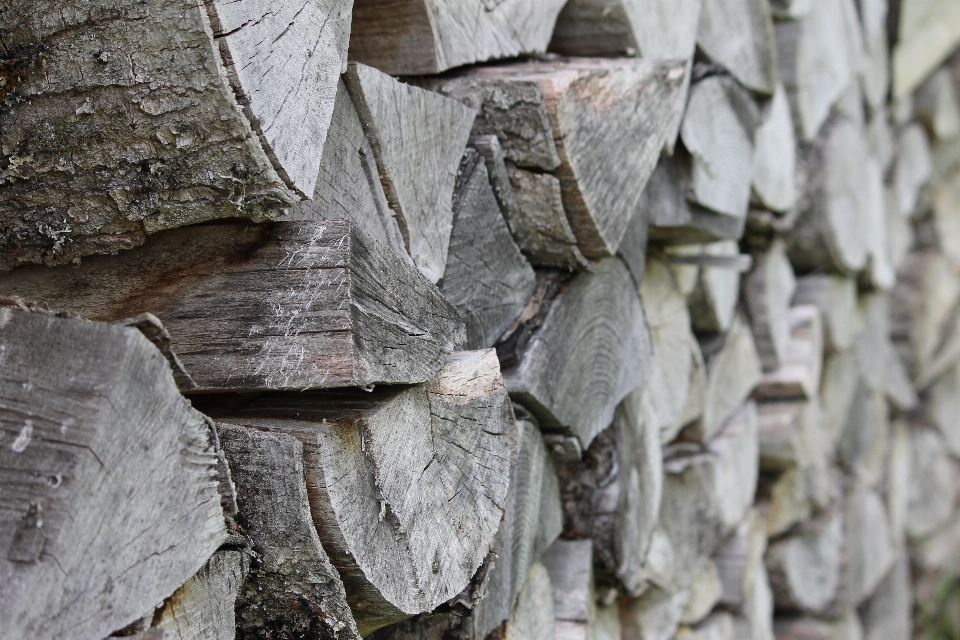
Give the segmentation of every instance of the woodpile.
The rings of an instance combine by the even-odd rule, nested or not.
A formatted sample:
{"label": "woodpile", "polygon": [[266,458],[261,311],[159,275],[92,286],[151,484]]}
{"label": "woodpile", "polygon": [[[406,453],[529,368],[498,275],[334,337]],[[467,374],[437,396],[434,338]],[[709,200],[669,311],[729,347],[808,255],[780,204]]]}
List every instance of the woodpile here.
{"label": "woodpile", "polygon": [[960,17],[955,0],[636,0],[314,0],[291,2],[4,0],[0,5],[0,574],[0,640],[360,640],[896,640],[960,636],[960,298]]}

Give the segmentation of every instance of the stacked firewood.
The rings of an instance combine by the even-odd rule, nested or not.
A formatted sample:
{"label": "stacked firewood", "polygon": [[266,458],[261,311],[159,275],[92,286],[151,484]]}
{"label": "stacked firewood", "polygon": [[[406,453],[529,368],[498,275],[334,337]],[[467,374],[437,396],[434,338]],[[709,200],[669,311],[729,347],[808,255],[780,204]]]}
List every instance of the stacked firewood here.
{"label": "stacked firewood", "polygon": [[371,637],[380,640],[894,640],[936,636],[960,572],[960,53],[960,17],[955,0],[488,0],[482,2],[342,0],[0,0],[0,578],[0,639],[274,640]]}

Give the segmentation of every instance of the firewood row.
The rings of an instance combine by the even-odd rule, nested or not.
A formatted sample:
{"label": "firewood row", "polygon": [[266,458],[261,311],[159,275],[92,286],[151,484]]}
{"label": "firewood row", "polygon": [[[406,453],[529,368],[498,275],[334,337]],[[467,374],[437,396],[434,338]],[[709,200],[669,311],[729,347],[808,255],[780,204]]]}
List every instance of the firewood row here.
{"label": "firewood row", "polygon": [[0,579],[0,640],[894,640],[960,638],[960,141],[960,17],[955,0],[485,0],[473,6],[450,0],[0,0]]}

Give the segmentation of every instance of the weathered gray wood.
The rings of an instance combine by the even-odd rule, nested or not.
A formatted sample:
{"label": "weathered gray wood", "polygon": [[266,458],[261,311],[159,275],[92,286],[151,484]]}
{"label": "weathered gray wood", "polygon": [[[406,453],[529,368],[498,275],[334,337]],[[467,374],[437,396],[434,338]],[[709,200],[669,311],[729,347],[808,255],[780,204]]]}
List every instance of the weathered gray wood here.
{"label": "weathered gray wood", "polygon": [[913,598],[909,562],[909,558],[902,553],[893,568],[879,585],[876,591],[863,608],[863,640],[893,640],[910,637],[913,631]]}
{"label": "weathered gray wood", "polygon": [[9,103],[0,115],[4,136],[0,216],[5,230],[0,249],[0,269],[30,262],[67,263],[85,254],[110,253],[143,243],[148,233],[222,217],[246,216],[257,219],[275,216],[285,207],[314,191],[323,145],[332,114],[338,78],[345,66],[351,3],[347,0],[317,0],[298,8],[291,4],[270,9],[262,2],[211,2],[83,3],[7,3],[3,22],[16,26],[3,45],[11,58],[1,93]]}
{"label": "weathered gray wood", "polygon": [[172,230],[158,235],[137,252],[86,259],[79,267],[28,267],[0,277],[1,292],[99,320],[115,321],[147,311],[158,316],[171,335],[171,345],[200,390],[293,389],[363,386],[385,383],[418,383],[429,379],[441,368],[444,356],[454,348],[461,326],[457,312],[414,268],[343,220],[333,221],[271,223],[264,225],[233,223]]}
{"label": "weathered gray wood", "polygon": [[838,442],[845,428],[857,393],[861,385],[860,367],[855,352],[851,349],[829,355],[825,360],[821,386],[821,404],[823,411],[824,427],[830,442],[834,445]]}
{"label": "weathered gray wood", "polygon": [[857,311],[857,286],[854,278],[830,274],[811,274],[797,278],[795,291],[791,304],[799,306],[814,305],[819,309],[823,317],[824,338],[829,351],[842,351],[850,348],[860,330]]}
{"label": "weathered gray wood", "polygon": [[749,203],[752,177],[753,141],[757,122],[749,111],[749,107],[756,109],[748,95],[729,77],[714,74],[692,85],[681,129],[681,139],[692,157],[691,192],[688,197],[693,201],[715,212],[737,218],[745,217]]}
{"label": "weathered gray wood", "polygon": [[889,169],[896,156],[895,142],[888,114],[885,110],[875,113],[869,118],[866,126],[869,146],[873,157],[879,161],[885,174]]}
{"label": "weathered gray wood", "polygon": [[764,555],[767,548],[767,539],[764,520],[757,511],[751,510],[745,519],[713,556],[718,571],[721,587],[720,603],[739,613],[748,631],[747,640],[773,640],[772,622],[774,602],[764,562]]}
{"label": "weathered gray wood", "polygon": [[882,475],[889,444],[889,408],[883,390],[873,390],[861,380],[853,397],[847,417],[837,445],[838,460],[845,470],[872,484],[878,481]]}
{"label": "weathered gray wood", "polygon": [[[872,204],[868,191],[870,176],[867,168],[869,153],[862,128],[843,117],[830,122],[819,139],[806,147],[804,162],[814,170],[809,177],[808,191],[809,203],[788,237],[790,259],[798,270],[821,270],[849,273],[859,272],[866,264],[869,244],[868,235],[863,232],[865,221],[872,218],[867,208]],[[844,0],[826,0],[825,4]]]}
{"label": "weathered gray wood", "polygon": [[784,364],[791,335],[790,319],[787,312],[796,287],[793,270],[787,257],[785,244],[778,240],[765,252],[756,259],[753,271],[744,280],[744,295],[751,322],[757,352],[765,371],[772,371],[779,368]]}
{"label": "weathered gray wood", "polygon": [[506,625],[505,640],[553,640],[555,636],[555,616],[550,578],[544,565],[537,560],[530,568],[519,594],[518,600]]}
{"label": "weathered gray wood", "polygon": [[897,272],[902,267],[906,257],[913,248],[916,241],[915,229],[908,218],[900,211],[895,191],[891,187],[887,186],[884,191],[884,199],[886,214],[886,222],[891,262]]}
{"label": "weathered gray wood", "polygon": [[960,470],[951,456],[945,443],[936,430],[914,425],[910,430],[912,461],[908,493],[906,531],[911,537],[920,538],[932,534],[946,523],[955,511],[960,483]]}
{"label": "weathered gray wood", "polygon": [[717,565],[712,558],[704,556],[700,558],[699,564],[689,588],[689,598],[682,615],[681,623],[685,625],[694,625],[706,618],[718,602],[723,594],[723,587]]}
{"label": "weathered gray wood", "polygon": [[644,382],[651,367],[651,345],[642,306],[626,267],[615,257],[600,262],[594,271],[579,274],[554,301],[538,332],[533,335],[519,362],[504,369],[504,377],[512,398],[534,414],[544,431],[557,431],[576,436],[585,450],[596,434],[611,424],[616,406],[625,396]]}
{"label": "weathered gray wood", "polygon": [[955,270],[960,269],[960,241],[958,237],[960,233],[960,172],[954,172],[941,181],[937,186],[935,191],[932,222],[936,236],[937,246]]}
{"label": "weathered gray wood", "polygon": [[311,199],[303,200],[292,207],[279,219],[291,221],[334,219],[349,219],[367,234],[389,246],[407,261],[411,261],[396,218],[396,212],[391,209],[380,180],[374,153],[363,129],[359,115],[342,80],[338,84],[327,141],[324,145],[317,178]]}
{"label": "weathered gray wood", "polygon": [[236,636],[236,623],[235,606],[238,593],[249,569],[250,560],[242,550],[220,550],[214,554],[203,568],[166,600],[162,608],[154,613],[155,628],[164,632],[172,640],[234,640]]}
{"label": "weathered gray wood", "polygon": [[399,0],[385,4],[376,0],[355,0],[353,8],[353,20],[350,44],[350,58],[395,75],[435,74],[445,70],[477,62],[545,51],[558,15],[563,5],[563,0],[485,0],[480,4],[442,2],[438,0]]}
{"label": "weathered gray wood", "polygon": [[736,622],[733,616],[726,612],[721,611],[711,615],[695,627],[682,626],[675,635],[676,640],[734,640],[737,636]]}
{"label": "weathered gray wood", "polygon": [[635,213],[621,241],[617,255],[627,266],[637,285],[641,284],[645,276],[649,231],[649,217],[646,211],[642,210]]}
{"label": "weathered gray wood", "polygon": [[863,211],[867,234],[867,250],[868,262],[867,267],[860,279],[877,291],[888,291],[894,286],[896,278],[896,266],[894,262],[888,224],[887,198],[882,167],[875,158],[871,157],[867,160],[865,177],[864,194],[866,198]]}
{"label": "weathered gray wood", "polygon": [[930,136],[935,140],[944,141],[954,137],[960,132],[960,98],[957,94],[957,89],[947,69],[940,69],[932,74],[928,80],[918,89],[914,96],[914,113],[916,117],[926,128]]}
{"label": "weathered gray wood", "polygon": [[892,66],[894,84],[893,97],[900,99],[909,95],[955,49],[960,39],[960,7],[948,0],[919,1],[915,0],[901,0],[899,4],[898,41],[894,48]]}
{"label": "weathered gray wood", "polygon": [[721,429],[727,420],[751,394],[761,378],[761,365],[750,330],[742,316],[738,315],[727,334],[701,342],[706,368],[706,384],[703,408],[703,416],[696,430],[699,441],[707,442]]}
{"label": "weathered gray wood", "polygon": [[521,313],[533,295],[536,285],[536,275],[513,241],[492,189],[483,160],[476,151],[468,149],[461,164],[453,204],[453,224],[446,266],[440,288],[445,297],[460,313],[466,325],[465,349],[487,348],[493,345]]}
{"label": "weathered gray wood", "polygon": [[885,507],[877,492],[858,482],[847,496],[844,505],[844,530],[845,544],[841,591],[841,601],[858,605],[874,592],[881,581],[894,565],[899,551],[895,548]]}
{"label": "weathered gray wood", "polygon": [[754,198],[763,206],[777,212],[787,212],[795,207],[798,197],[798,191],[796,174],[797,154],[797,143],[787,94],[782,84],[778,83],[764,120],[757,129],[754,140],[753,173],[752,185]]}
{"label": "weathered gray wood", "polygon": [[463,591],[485,558],[502,519],[506,502],[510,464],[516,453],[516,425],[493,350],[452,354],[438,377],[425,385],[372,392],[352,391],[223,398],[202,403],[204,410],[232,423],[292,435],[303,443],[306,480],[312,515],[325,550],[340,573],[361,635],[411,615],[430,611]]}
{"label": "weathered gray wood", "polygon": [[920,190],[933,176],[933,166],[929,144],[926,134],[922,127],[917,124],[910,124],[902,130],[898,138],[898,152],[893,171],[893,184],[897,197],[900,210],[904,215],[909,217],[913,215],[919,202]]}
{"label": "weathered gray wood", "polygon": [[840,510],[834,510],[807,523],[795,534],[772,543],[766,555],[766,563],[777,608],[781,610],[806,612],[816,614],[825,612],[837,596],[841,579],[841,566],[844,550],[844,518]]}
{"label": "weathered gray wood", "polygon": [[564,208],[582,253],[591,259],[614,255],[634,213],[638,210],[643,189],[665,143],[664,124],[682,110],[687,66],[678,61],[631,59],[577,59],[520,63],[473,69],[456,76],[427,82],[430,87],[457,98],[479,110],[476,132],[498,134],[507,159],[524,169],[534,167],[554,172],[560,181]]}
{"label": "weathered gray wood", "polygon": [[820,310],[811,305],[790,307],[787,313],[790,333],[780,365],[777,369],[764,374],[754,394],[755,398],[769,400],[805,398],[810,399],[816,398],[819,393],[823,364],[824,342]]}
{"label": "weathered gray wood", "polygon": [[724,241],[699,245],[681,245],[667,248],[668,257],[675,271],[691,271],[688,276],[693,280],[686,295],[692,329],[699,333],[718,333],[727,331],[732,324],[739,297],[741,272],[749,268],[751,257],[742,255],[735,241]]}
{"label": "weathered gray wood", "polygon": [[960,384],[960,364],[951,367],[929,387],[927,410],[932,423],[937,429],[942,437],[945,448],[955,456],[960,457],[960,414],[958,410],[960,406],[957,395]]}
{"label": "weathered gray wood", "polygon": [[646,592],[639,599],[622,602],[621,620],[623,624],[623,640],[672,640],[680,628],[680,621],[689,596],[688,590],[676,588],[659,588],[653,587]]}
{"label": "weathered gray wood", "polygon": [[890,450],[886,479],[886,503],[894,542],[897,548],[903,548],[905,543],[910,498],[911,484],[913,474],[914,452],[910,426],[906,419],[899,419],[894,422]]}
{"label": "weathered gray wood", "polygon": [[220,492],[221,466],[214,427],[179,395],[165,357],[136,329],[29,312],[0,306],[0,347],[4,356],[4,375],[0,387],[4,408],[0,421],[0,549],[0,571],[5,587],[0,593],[0,635],[4,640],[62,638],[98,640],[146,615],[198,571],[227,537]]}
{"label": "weathered gray wood", "polygon": [[859,84],[862,88],[866,104],[875,112],[882,111],[885,106],[890,88],[890,67],[888,21],[889,0],[859,0],[857,4],[859,11],[859,26],[862,30],[864,54],[859,72],[860,78]]}
{"label": "weathered gray wood", "polygon": [[782,535],[797,525],[809,520],[813,514],[813,507],[808,491],[806,479],[798,467],[793,466],[781,473],[775,480],[764,478],[761,486],[764,496],[759,502],[765,513],[766,533],[771,537]]}
{"label": "weathered gray wood", "polygon": [[773,95],[777,85],[777,48],[769,0],[704,0],[700,16],[697,35],[697,46],[714,62],[723,66],[745,87],[760,94]]}
{"label": "weathered gray wood", "polygon": [[442,277],[447,257],[452,221],[452,195],[458,167],[476,114],[474,110],[444,97],[398,81],[376,69],[351,62],[344,78],[372,148],[383,186],[413,261],[429,280],[436,282]]}
{"label": "weathered gray wood", "polygon": [[285,638],[306,633],[319,638],[360,638],[339,575],[324,549],[311,516],[305,472],[304,445],[292,436],[281,433],[270,433],[228,424],[220,424],[218,429],[237,489],[240,525],[256,555],[251,572],[244,583],[237,602],[238,617],[236,627],[240,638]]}
{"label": "weathered gray wood", "polygon": [[549,576],[552,594],[557,640],[573,640],[577,638],[587,638],[586,631],[594,623],[596,614],[596,595],[593,572],[592,543],[589,539],[583,540],[561,540],[556,541],[543,555],[541,560]]}

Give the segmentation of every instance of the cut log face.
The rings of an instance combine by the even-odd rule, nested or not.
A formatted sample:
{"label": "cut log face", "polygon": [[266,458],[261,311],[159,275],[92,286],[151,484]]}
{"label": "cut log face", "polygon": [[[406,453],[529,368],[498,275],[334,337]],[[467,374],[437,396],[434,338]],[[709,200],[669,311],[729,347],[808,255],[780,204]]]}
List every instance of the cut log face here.
{"label": "cut log face", "polygon": [[320,539],[341,575],[361,635],[414,614],[430,611],[462,591],[485,558],[505,512],[510,463],[516,454],[516,427],[494,350],[452,354],[438,377],[426,385],[373,392],[347,391],[318,394],[283,394],[250,398],[222,398],[205,402],[204,409],[232,423],[294,436],[304,444],[304,466],[311,511]]}
{"label": "cut log face", "polygon": [[801,532],[772,543],[766,555],[766,565],[769,572],[771,586],[778,609],[816,614],[826,612],[836,597],[840,586],[841,566],[844,550],[844,519],[839,509],[810,522]]}
{"label": "cut log face", "polygon": [[796,282],[796,290],[792,300],[793,306],[814,305],[819,309],[823,317],[823,328],[827,347],[830,352],[842,351],[850,348],[861,329],[857,312],[857,287],[855,278],[828,274],[812,274],[798,278]]}
{"label": "cut log face", "polygon": [[236,627],[242,637],[286,638],[308,630],[320,637],[360,638],[348,605],[343,583],[323,548],[311,515],[304,469],[304,446],[294,437],[281,433],[270,433],[222,423],[218,429],[237,490],[239,522],[257,557],[253,570],[242,587],[237,604],[238,619]]}
{"label": "cut log face", "polygon": [[856,475],[866,482],[873,484],[881,478],[883,471],[889,444],[889,410],[884,391],[874,391],[861,381],[853,397],[847,419],[839,440],[837,448],[839,462],[849,472]]}
{"label": "cut log face", "polygon": [[933,164],[928,140],[922,127],[915,123],[904,128],[899,137],[898,143],[898,153],[894,168],[893,182],[900,210],[905,216],[912,216],[919,202],[920,189],[933,177]]}
{"label": "cut log face", "polygon": [[896,278],[896,269],[893,260],[892,249],[887,222],[887,205],[882,168],[877,160],[871,157],[867,162],[866,181],[864,193],[866,197],[864,209],[867,237],[868,266],[862,278],[875,290],[888,291],[894,286]]}
{"label": "cut log face", "polygon": [[[428,85],[479,109],[478,133],[496,133],[504,145],[507,158],[521,167],[535,167],[555,172],[561,183],[564,208],[582,253],[591,259],[614,255],[633,215],[639,209],[641,194],[665,143],[664,124],[683,109],[686,65],[678,61],[623,59],[580,59],[551,62],[533,62],[474,69],[451,79],[428,81]],[[525,108],[518,111],[505,110],[507,103],[519,103]],[[550,146],[557,156],[550,159]]]}
{"label": "cut log face", "polygon": [[465,349],[490,348],[519,316],[533,295],[536,285],[536,275],[513,241],[492,189],[484,162],[477,152],[469,149],[461,164],[453,203],[454,218],[447,264],[441,286],[442,293],[460,313],[466,325]]}
{"label": "cut log face", "polygon": [[797,143],[792,120],[788,96],[782,84],[778,83],[766,118],[756,130],[753,160],[753,193],[757,201],[765,207],[777,212],[787,212],[795,207],[798,197],[796,171]]}
{"label": "cut log face", "polygon": [[745,519],[723,544],[713,557],[717,567],[721,588],[720,603],[740,613],[749,631],[748,640],[768,640],[773,637],[772,623],[774,603],[764,561],[767,544],[764,520],[756,510],[751,510]]}
{"label": "cut log face", "polygon": [[940,183],[937,188],[934,199],[933,216],[933,224],[935,228],[938,247],[954,269],[960,272],[960,172],[955,172]]}
{"label": "cut log face", "polygon": [[676,588],[667,589],[651,588],[639,599],[623,601],[621,615],[623,638],[627,640],[645,640],[649,638],[659,640],[668,640],[674,638],[680,628],[681,618],[689,597],[689,590]]}
{"label": "cut log face", "polygon": [[391,209],[382,186],[372,147],[366,137],[358,113],[342,80],[338,86],[327,142],[324,146],[317,179],[311,199],[298,202],[279,219],[289,221],[299,221],[333,219],[348,219],[370,236],[386,244],[406,260],[410,261],[405,242],[399,228],[395,210]]}
{"label": "cut log face", "polygon": [[723,587],[717,565],[710,557],[702,557],[689,588],[690,596],[682,615],[681,623],[685,625],[693,625],[703,620],[711,612],[722,596]]}
{"label": "cut log face", "polygon": [[505,640],[554,640],[555,616],[550,578],[546,568],[538,561],[532,565],[520,590],[518,599],[506,627]]}
{"label": "cut log face", "polygon": [[707,381],[704,398],[703,415],[699,431],[701,441],[707,442],[721,429],[726,421],[751,394],[761,378],[761,365],[750,330],[743,318],[738,316],[727,334],[722,337],[723,344],[719,351],[709,356],[705,354]]}
{"label": "cut log face", "polygon": [[388,200],[393,208],[412,260],[428,279],[435,283],[442,277],[447,258],[452,222],[452,197],[458,167],[466,146],[476,113],[473,109],[431,92],[402,83],[373,68],[351,63],[344,78],[371,144]]}
{"label": "cut log face", "polygon": [[158,315],[171,335],[171,345],[200,390],[298,389],[419,383],[431,378],[442,366],[444,356],[452,350],[462,330],[457,312],[428,281],[386,247],[365,236],[347,221],[273,223],[255,226],[241,223],[193,227],[161,233],[135,254],[90,258],[77,268],[27,267],[0,278],[2,294],[18,296],[54,309],[75,312],[92,319],[113,321],[148,312]]}
{"label": "cut log face", "polygon": [[[4,21],[18,27],[5,46],[17,53],[15,81],[2,90],[9,103],[0,117],[4,138],[4,184],[0,192],[0,218],[5,228],[0,269],[30,262],[66,263],[86,254],[111,253],[143,243],[148,233],[218,218],[242,215],[262,219],[280,214],[282,208],[313,192],[324,142],[334,106],[338,78],[345,65],[351,3],[347,0],[317,0],[299,9],[289,4],[268,12],[260,3],[203,2],[152,2],[120,7],[108,2],[84,7],[18,2],[8,6]],[[67,160],[62,151],[74,149]]]}
{"label": "cut log face", "polygon": [[894,99],[904,99],[929,76],[931,72],[947,58],[960,41],[960,7],[948,0],[936,0],[925,2],[906,0],[898,4],[900,10],[898,32],[898,41],[893,52]]}
{"label": "cut log face", "polygon": [[865,101],[873,112],[883,111],[890,89],[890,68],[888,22],[888,0],[860,0],[858,4],[859,14],[863,37],[864,55],[860,71],[860,85],[863,90]]}
{"label": "cut log face", "polygon": [[911,537],[920,538],[932,534],[949,520],[956,506],[960,481],[960,470],[950,456],[943,440],[934,429],[913,426],[910,431],[910,437],[913,455],[912,472],[910,476],[906,531]]}
{"label": "cut log face", "polygon": [[541,327],[524,350],[520,362],[505,369],[504,376],[512,398],[534,413],[544,431],[559,431],[578,437],[583,450],[587,448],[595,436],[612,422],[616,406],[630,392],[645,381],[651,366],[651,345],[642,306],[626,267],[617,258],[609,258],[599,263],[594,272],[579,274],[555,300]]}
{"label": "cut log face", "polygon": [[913,474],[914,454],[912,438],[912,430],[905,419],[899,419],[894,424],[886,483],[886,500],[892,533],[896,547],[900,549],[904,546],[910,499],[911,486]]}
{"label": "cut log face", "polygon": [[928,400],[930,416],[941,436],[946,449],[954,456],[960,458],[960,399],[957,394],[960,389],[960,365],[954,365],[930,387]]}
{"label": "cut log face", "polygon": [[227,538],[218,485],[222,477],[217,439],[212,425],[180,396],[165,358],[137,329],[56,317],[4,307],[0,309],[0,345],[5,358],[1,393],[5,408],[0,419],[0,484],[6,488],[0,494],[0,573],[6,586],[0,593],[0,635],[5,638],[102,638],[144,616],[196,573]]}
{"label": "cut log face", "polygon": [[935,72],[914,95],[914,113],[916,117],[926,128],[928,132],[935,140],[944,141],[960,134],[960,97],[947,69],[942,69]]}
{"label": "cut log face", "polygon": [[675,271],[688,272],[693,284],[682,287],[686,293],[692,329],[698,333],[720,333],[729,330],[734,318],[740,291],[740,275],[751,262],[750,256],[742,256],[735,240],[698,245],[682,245],[668,248],[667,253]]}
{"label": "cut log face", "polygon": [[392,75],[436,74],[445,70],[477,62],[546,51],[558,14],[563,6],[563,0],[484,0],[481,7],[462,2],[452,3],[436,0],[404,0],[386,5],[376,0],[356,0],[353,4],[353,19],[350,43],[350,58],[382,70]]}
{"label": "cut log face", "polygon": [[883,502],[874,490],[858,483],[847,497],[844,506],[845,549],[844,553],[845,561],[841,590],[843,597],[857,606],[870,596],[897,561],[898,550],[894,547],[887,514]]}
{"label": "cut log face", "polygon": [[718,612],[711,615],[695,627],[682,626],[675,635],[676,640],[735,640],[737,631],[734,617],[726,612]]}
{"label": "cut log face", "polygon": [[819,394],[823,362],[823,333],[820,311],[814,305],[791,307],[787,313],[790,330],[790,336],[779,368],[764,375],[754,394],[757,399],[777,400],[803,398],[813,399]]}
{"label": "cut log face", "polygon": [[804,17],[810,12],[815,0],[771,0],[771,8],[773,17],[778,20],[796,20]]}
{"label": "cut log face", "polygon": [[863,640],[893,640],[910,637],[913,630],[913,597],[909,561],[907,554],[901,554],[893,568],[880,584],[875,592],[863,608]]}
{"label": "cut log face", "polygon": [[553,607],[556,619],[557,638],[576,638],[578,635],[564,635],[565,633],[576,632],[578,626],[590,626],[594,622],[596,614],[596,594],[593,576],[592,540],[561,540],[556,541],[542,556],[541,561],[548,573],[552,591]]}
{"label": "cut log face", "polygon": [[697,45],[712,61],[723,66],[745,87],[760,94],[773,95],[777,84],[777,49],[770,5],[767,0],[704,0],[698,26]]}
{"label": "cut log face", "polygon": [[804,474],[796,467],[790,467],[776,478],[769,490],[768,502],[764,503],[767,535],[772,537],[782,535],[795,526],[810,519],[813,514],[813,510]]}
{"label": "cut log face", "polygon": [[772,371],[778,369],[785,363],[791,337],[790,319],[788,315],[790,302],[796,287],[796,283],[792,268],[786,254],[785,244],[781,241],[776,241],[767,252],[757,258],[753,272],[744,280],[744,292],[758,355],[765,371]]}
{"label": "cut log face", "polygon": [[710,76],[692,86],[681,130],[681,139],[692,157],[692,200],[713,211],[736,218],[744,218],[748,208],[751,188],[754,128],[745,123],[740,113],[739,103],[751,100],[748,96],[738,96],[739,89],[733,79],[720,76]]}
{"label": "cut log face", "polygon": [[[788,236],[790,259],[798,270],[820,270],[844,273],[857,273],[867,264],[869,246],[868,235],[863,232],[865,221],[869,219],[868,209],[872,203],[869,192],[870,178],[868,167],[869,153],[862,128],[849,120],[841,118],[832,122],[822,136],[805,150],[807,166],[820,168],[818,173],[811,176],[808,187],[810,203]],[[840,0],[829,0],[820,4],[828,4]]]}

